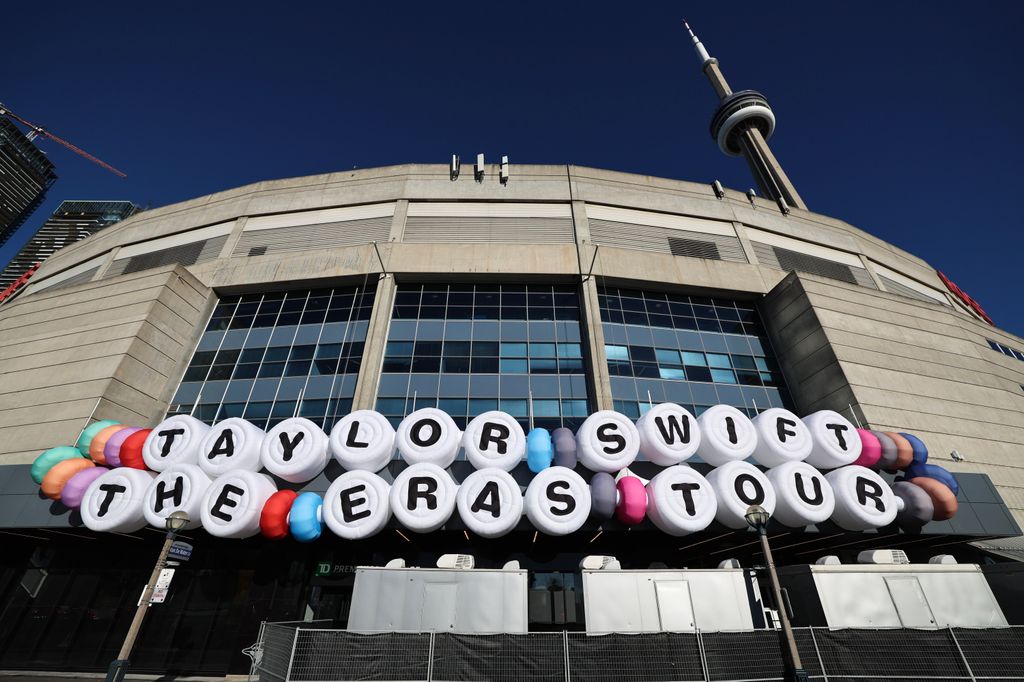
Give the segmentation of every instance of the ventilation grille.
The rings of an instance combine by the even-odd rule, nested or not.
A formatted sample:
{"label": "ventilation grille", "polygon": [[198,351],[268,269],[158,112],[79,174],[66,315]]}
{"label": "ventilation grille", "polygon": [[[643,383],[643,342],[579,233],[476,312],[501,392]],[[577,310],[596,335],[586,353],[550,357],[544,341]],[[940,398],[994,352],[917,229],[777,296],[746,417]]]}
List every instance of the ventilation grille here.
{"label": "ventilation grille", "polygon": [[49,286],[45,286],[45,281],[39,283],[40,285],[35,290],[37,291],[44,290],[53,290],[83,283],[89,282],[99,269],[99,265],[61,281]]}
{"label": "ventilation grille", "polygon": [[[392,216],[379,217],[306,225],[247,231],[243,232],[233,252],[232,256],[262,255],[267,254],[322,249],[388,241],[392,222]],[[251,253],[256,249],[262,249],[262,252]]]}
{"label": "ventilation grille", "polygon": [[891,279],[883,275],[879,275],[880,280],[882,281],[886,290],[891,293],[925,302],[942,304],[949,306],[948,302],[938,300]]}
{"label": "ventilation grille", "polygon": [[759,262],[763,265],[787,271],[800,271],[846,282],[870,288],[877,288],[866,269],[851,266],[824,258],[762,243],[752,240],[752,245]]}
{"label": "ventilation grille", "polygon": [[574,242],[574,231],[571,217],[462,217],[408,216],[402,241],[414,243],[504,243],[527,244],[570,244]]}
{"label": "ventilation grille", "polygon": [[105,276],[114,276],[133,273],[170,264],[192,265],[204,262],[218,257],[228,237],[223,236],[176,246],[114,261]]}
{"label": "ventilation grille", "polygon": [[590,218],[589,223],[591,235],[594,242],[603,245],[638,250],[652,251],[680,256],[748,263],[738,237],[650,226],[600,219]]}

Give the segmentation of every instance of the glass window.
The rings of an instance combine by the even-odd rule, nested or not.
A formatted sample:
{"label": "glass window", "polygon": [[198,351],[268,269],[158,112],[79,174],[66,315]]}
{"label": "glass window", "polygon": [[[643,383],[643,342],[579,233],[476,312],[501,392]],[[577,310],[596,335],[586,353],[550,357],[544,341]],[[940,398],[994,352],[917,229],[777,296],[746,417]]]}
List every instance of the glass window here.
{"label": "glass window", "polygon": [[773,360],[771,350],[755,309],[748,303],[679,294],[615,288],[599,283],[599,302],[606,345],[605,349],[616,409],[635,418],[649,408],[650,403],[669,400],[700,411],[713,404],[730,404],[750,414],[754,414],[753,402],[762,410],[775,399],[782,407],[789,404],[781,374]]}
{"label": "glass window", "polygon": [[[345,323],[368,319],[377,283],[369,278],[364,286],[257,294],[221,298],[201,339],[172,403],[180,404],[190,396],[203,396],[193,415],[207,423],[233,416],[244,416],[262,427],[298,413],[328,429],[344,412],[332,412],[323,397],[333,396],[335,410],[351,400],[354,383],[341,381],[343,376],[357,373],[365,339],[365,322],[348,325],[343,342],[315,345],[330,325],[345,327]],[[278,396],[280,377],[286,377],[287,393],[293,393],[293,383],[301,391],[313,381],[315,393],[325,393],[298,406],[293,400],[281,401]],[[227,328],[232,329],[226,337],[219,331]],[[237,403],[240,396],[251,401]]]}
{"label": "glass window", "polygon": [[[576,429],[589,413],[574,404],[587,401],[579,319],[579,294],[576,287],[533,284],[476,284],[428,285],[403,283],[398,286],[376,407],[396,425],[412,410],[412,402],[441,406],[462,429],[474,415],[489,409],[502,409],[517,417],[527,428],[532,379],[549,382],[534,386],[534,425],[552,429],[563,425]],[[541,415],[535,403],[542,399],[546,401]],[[579,378],[580,391],[567,379]],[[414,378],[403,382],[402,375]],[[560,380],[566,379],[564,392]],[[564,405],[573,400],[573,408]]]}

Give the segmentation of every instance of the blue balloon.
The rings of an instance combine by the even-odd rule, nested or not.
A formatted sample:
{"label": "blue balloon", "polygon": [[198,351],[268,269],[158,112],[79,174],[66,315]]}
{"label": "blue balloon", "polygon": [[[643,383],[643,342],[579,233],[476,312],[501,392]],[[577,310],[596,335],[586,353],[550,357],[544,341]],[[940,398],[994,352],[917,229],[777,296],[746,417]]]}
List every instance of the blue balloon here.
{"label": "blue balloon", "polygon": [[297,496],[292,504],[289,516],[289,528],[292,535],[299,542],[312,542],[320,537],[323,525],[320,519],[320,512],[323,502],[321,497],[317,493],[305,492]]}
{"label": "blue balloon", "polygon": [[530,470],[536,474],[552,466],[554,451],[550,434],[546,428],[533,428],[527,435],[527,463]]}
{"label": "blue balloon", "polygon": [[912,462],[906,469],[904,473],[906,479],[912,479],[918,477],[925,477],[934,479],[946,485],[957,496],[959,492],[959,486],[955,478],[951,473],[940,466],[932,464]]}
{"label": "blue balloon", "polygon": [[912,434],[901,432],[898,434],[902,436],[908,441],[912,447],[914,464],[923,464],[927,462],[928,456],[928,450],[926,445],[917,437]]}

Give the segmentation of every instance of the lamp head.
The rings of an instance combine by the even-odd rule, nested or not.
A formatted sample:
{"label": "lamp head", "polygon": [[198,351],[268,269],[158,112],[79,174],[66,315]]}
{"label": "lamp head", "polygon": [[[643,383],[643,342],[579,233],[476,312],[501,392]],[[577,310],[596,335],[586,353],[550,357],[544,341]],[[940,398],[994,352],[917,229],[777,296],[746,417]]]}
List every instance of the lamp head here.
{"label": "lamp head", "polygon": [[748,507],[745,515],[745,519],[750,526],[756,530],[760,531],[767,527],[770,517],[769,512],[759,505],[755,505]]}
{"label": "lamp head", "polygon": [[189,523],[190,519],[189,515],[184,511],[179,510],[171,513],[165,520],[165,526],[166,530],[174,532],[182,530]]}

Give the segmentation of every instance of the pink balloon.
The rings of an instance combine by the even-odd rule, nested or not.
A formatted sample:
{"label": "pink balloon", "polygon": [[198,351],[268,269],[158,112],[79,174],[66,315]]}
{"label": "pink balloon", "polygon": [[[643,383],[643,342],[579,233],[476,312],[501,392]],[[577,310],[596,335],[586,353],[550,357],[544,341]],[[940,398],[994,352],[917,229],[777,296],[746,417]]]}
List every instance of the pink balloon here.
{"label": "pink balloon", "polygon": [[871,468],[876,467],[882,455],[882,448],[880,440],[872,432],[862,428],[858,428],[857,432],[860,438],[862,445],[861,455],[851,464]]}
{"label": "pink balloon", "polygon": [[122,466],[119,455],[121,446],[128,436],[140,430],[142,427],[127,427],[118,431],[111,436],[104,447],[104,456],[108,465],[115,467]]}
{"label": "pink balloon", "polygon": [[82,503],[82,499],[88,486],[97,478],[110,470],[102,466],[95,466],[78,472],[69,479],[61,490],[61,502],[66,506],[73,509],[78,509]]}
{"label": "pink balloon", "polygon": [[647,493],[644,484],[637,478],[633,476],[624,476],[615,483],[619,494],[619,500],[616,510],[616,518],[625,525],[637,525],[645,518],[647,503]]}

